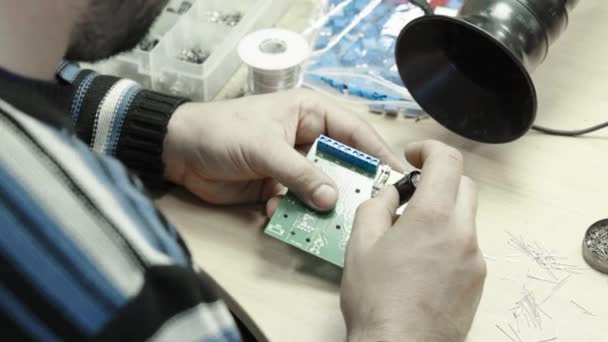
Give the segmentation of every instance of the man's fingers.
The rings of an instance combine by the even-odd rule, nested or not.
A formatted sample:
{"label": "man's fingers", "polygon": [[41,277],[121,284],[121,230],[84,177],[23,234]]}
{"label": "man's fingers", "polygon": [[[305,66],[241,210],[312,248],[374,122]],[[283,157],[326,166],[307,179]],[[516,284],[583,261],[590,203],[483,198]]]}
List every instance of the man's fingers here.
{"label": "man's fingers", "polygon": [[325,134],[341,142],[378,158],[399,172],[404,172],[407,167],[405,162],[394,154],[373,127],[362,119],[356,114],[341,107],[323,96],[311,91],[298,91],[300,116],[296,144],[312,143],[320,134]]}
{"label": "man's fingers", "polygon": [[399,196],[397,190],[392,186],[388,186],[377,195],[376,197],[365,202],[357,209],[349,243],[349,254],[356,253],[364,253],[380,239],[392,225],[393,219],[399,204]]}
{"label": "man's fingers", "polygon": [[320,211],[327,211],[333,209],[336,203],[338,196],[337,187],[334,182],[310,161],[308,160],[292,147],[284,142],[277,142],[276,144],[268,146],[268,153],[262,155],[260,162],[260,173],[272,176],[279,182],[287,187],[309,206]]}
{"label": "man's fingers", "polygon": [[[406,148],[405,153],[406,160],[412,165],[418,169],[422,168],[424,161],[425,156],[423,154],[423,149],[424,141],[418,141],[409,144]],[[428,143],[430,142],[425,142]]]}
{"label": "man's fingers", "polygon": [[270,199],[280,195],[284,195],[287,191],[285,187],[276,180],[272,178],[266,178],[263,182],[260,193],[259,200],[262,203],[267,201]]}
{"label": "man's fingers", "polygon": [[224,182],[210,181],[205,180],[198,177],[185,177],[184,186],[201,199],[209,203],[219,205],[229,205],[236,204],[255,203],[260,201],[260,194],[264,186],[263,181]]}
{"label": "man's fingers", "polygon": [[428,208],[437,213],[448,213],[452,211],[457,196],[463,169],[463,161],[461,153],[455,149],[437,141],[427,141],[413,145],[405,151],[407,159],[414,165],[421,168],[421,178],[416,191],[409,204],[414,208]]}
{"label": "man's fingers", "polygon": [[283,195],[279,195],[281,196],[274,197],[268,200],[266,204],[266,214],[268,218],[271,218],[274,214],[275,213],[278,206],[283,197]]}
{"label": "man's fingers", "polygon": [[476,185],[470,178],[464,176],[461,177],[459,189],[454,210],[453,218],[463,223],[463,227],[473,227],[476,220],[478,200]]}

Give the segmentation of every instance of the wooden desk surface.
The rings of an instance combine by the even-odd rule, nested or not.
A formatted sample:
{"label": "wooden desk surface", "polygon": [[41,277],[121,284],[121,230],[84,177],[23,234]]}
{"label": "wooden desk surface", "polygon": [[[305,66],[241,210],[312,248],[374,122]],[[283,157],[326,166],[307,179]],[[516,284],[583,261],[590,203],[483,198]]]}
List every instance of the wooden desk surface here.
{"label": "wooden desk surface", "polygon": [[[608,217],[608,135],[608,130],[578,139],[553,137],[532,133],[514,143],[495,146],[471,142],[450,133],[431,120],[417,123],[403,119],[392,120],[366,113],[365,108],[355,108],[355,112],[369,120],[399,154],[411,140],[437,139],[458,147],[465,155],[466,173],[478,183],[480,192],[478,225],[480,244],[488,259],[488,275],[483,299],[468,341],[510,341],[495,325],[510,331],[509,324],[517,330],[512,309],[521,298],[524,286],[534,293],[538,302],[549,296],[542,308],[542,328],[526,327],[535,323],[521,323],[520,334],[523,342],[559,337],[559,341],[606,341],[605,329],[608,322],[608,277],[588,268],[581,257],[581,242],[586,228],[597,220]],[[272,341],[341,341],[344,336],[344,327],[339,309],[338,285],[339,273],[262,234],[265,219],[260,208],[221,208],[208,206],[182,191],[177,190],[159,199],[158,203],[184,235],[196,259],[255,321],[266,338]],[[570,128],[587,126],[608,119],[608,44],[606,40],[608,13],[608,1],[586,0],[575,10],[569,29],[553,48],[548,59],[534,75],[540,102],[538,123],[553,127]],[[581,267],[575,274],[554,269],[555,279],[507,242],[510,238],[507,231],[530,242],[537,241],[556,255],[565,258],[560,262]],[[557,292],[552,282],[559,282],[569,276]],[[543,337],[523,338],[526,333],[541,333]]]}

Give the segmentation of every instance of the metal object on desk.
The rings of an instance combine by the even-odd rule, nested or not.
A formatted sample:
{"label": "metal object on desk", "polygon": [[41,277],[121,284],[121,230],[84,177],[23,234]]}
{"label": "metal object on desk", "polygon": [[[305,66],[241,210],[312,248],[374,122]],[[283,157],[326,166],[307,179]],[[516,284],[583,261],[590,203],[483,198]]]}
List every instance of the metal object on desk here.
{"label": "metal object on desk", "polygon": [[183,49],[177,57],[177,59],[188,62],[196,64],[203,64],[209,57],[211,53],[204,51],[200,48],[192,48],[190,49]]}
{"label": "metal object on desk", "polygon": [[310,56],[310,46],[304,37],[297,33],[283,29],[272,28],[260,30],[245,36],[239,44],[238,52],[241,59],[249,67],[248,84],[248,92],[252,94],[261,94],[272,93],[299,87],[302,82],[302,63]]}
{"label": "metal object on desk", "polygon": [[159,39],[154,37],[147,36],[142,39],[142,41],[138,44],[138,48],[143,51],[148,52],[152,51],[155,48],[159,41]]}
{"label": "metal object on desk", "polygon": [[205,15],[208,21],[212,23],[219,23],[227,26],[232,27],[236,26],[241,21],[243,17],[243,13],[239,11],[233,11],[225,13],[218,11],[206,11]]}
{"label": "metal object on desk", "polygon": [[529,74],[546,59],[550,45],[567,29],[569,12],[577,5],[579,0],[467,0],[456,17],[429,15],[415,19],[402,30],[396,44],[396,59],[400,75],[409,91],[422,108],[441,124],[454,132],[473,140],[490,143],[503,143],[513,141],[525,134],[534,123],[537,107],[537,95]]}
{"label": "metal object on desk", "polygon": [[241,20],[243,15],[242,13],[238,11],[234,11],[234,12],[227,13],[223,15],[220,17],[220,21],[226,25],[232,27],[236,26]]}
{"label": "metal object on desk", "polygon": [[171,7],[168,7],[166,10],[171,13],[175,13],[179,15],[186,13],[192,6],[192,2],[186,1],[182,1],[179,6],[180,7],[175,8]]}
{"label": "metal object on desk", "polygon": [[599,271],[608,274],[608,218],[597,222],[588,229],[583,240],[583,256],[585,260],[590,266]]}

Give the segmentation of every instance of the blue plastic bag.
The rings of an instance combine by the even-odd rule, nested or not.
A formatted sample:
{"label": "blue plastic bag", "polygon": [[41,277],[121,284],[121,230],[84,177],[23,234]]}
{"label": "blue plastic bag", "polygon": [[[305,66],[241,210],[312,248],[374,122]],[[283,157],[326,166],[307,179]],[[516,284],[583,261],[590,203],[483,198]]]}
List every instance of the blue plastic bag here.
{"label": "blue plastic bag", "polygon": [[[403,27],[410,21],[424,14],[422,10],[405,0],[330,0],[328,15],[325,24],[318,32],[313,56],[308,65],[304,83],[323,84],[337,90],[342,93],[367,99],[373,101],[412,101],[403,84],[397,70],[394,54],[396,39]],[[456,9],[462,6],[463,0],[444,1],[443,5]]]}

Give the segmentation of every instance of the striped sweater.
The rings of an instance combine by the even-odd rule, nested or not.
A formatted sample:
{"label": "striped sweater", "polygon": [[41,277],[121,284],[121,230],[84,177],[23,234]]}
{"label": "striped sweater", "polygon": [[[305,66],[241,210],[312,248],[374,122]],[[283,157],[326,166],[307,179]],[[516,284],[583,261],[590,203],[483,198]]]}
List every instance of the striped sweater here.
{"label": "striped sweater", "polygon": [[142,182],[131,171],[138,173],[149,184],[158,184],[162,176],[162,143],[170,115],[184,100],[144,90],[134,82],[83,71],[73,64],[63,63],[59,70],[58,84],[25,79],[0,69],[0,340],[13,341],[33,340],[48,341],[66,340],[131,341],[237,341],[241,338],[229,311],[216,294],[210,279],[195,267],[186,247],[175,230],[144,194]]}

